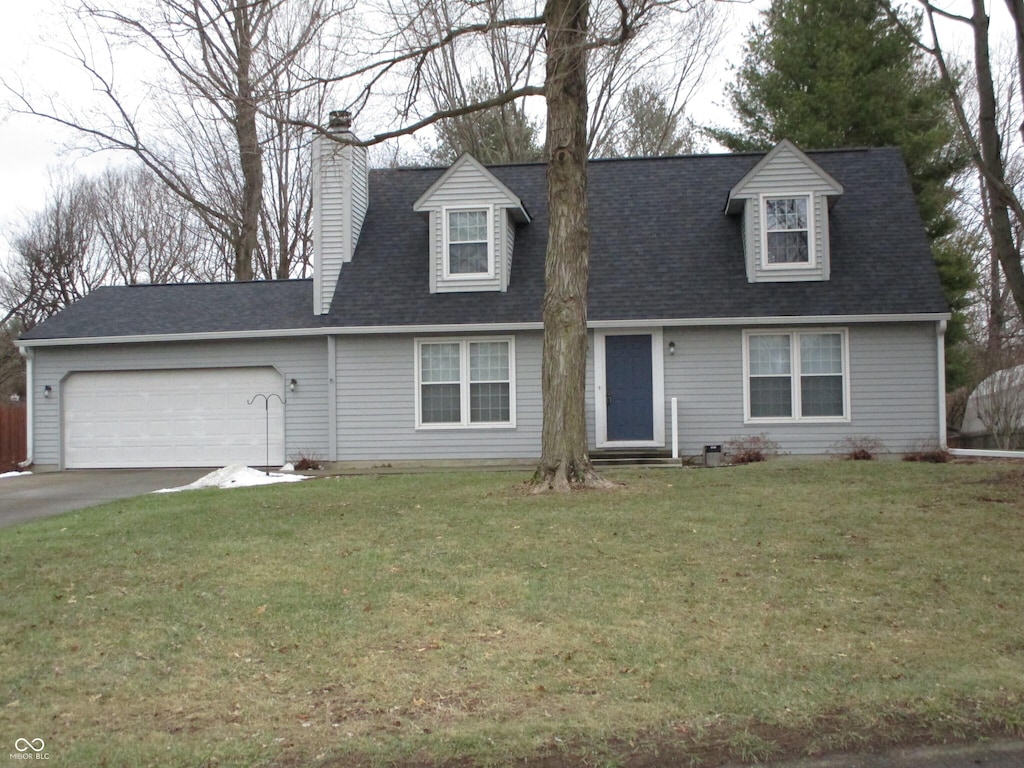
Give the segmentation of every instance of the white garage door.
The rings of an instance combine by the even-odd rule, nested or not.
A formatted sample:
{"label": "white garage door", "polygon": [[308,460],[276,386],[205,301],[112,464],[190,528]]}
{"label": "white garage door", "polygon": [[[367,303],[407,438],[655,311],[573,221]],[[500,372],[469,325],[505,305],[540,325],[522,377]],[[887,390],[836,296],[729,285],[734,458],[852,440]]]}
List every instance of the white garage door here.
{"label": "white garage door", "polygon": [[272,368],[233,368],[160,371],[135,371],[74,373],[67,378],[62,388],[64,457],[66,468],[169,467],[220,467],[234,462],[262,466],[267,460],[267,445],[271,464],[278,465],[284,462],[284,408],[276,397],[269,400],[269,442],[267,438],[267,411],[262,397],[247,405],[256,393],[284,395],[282,375]]}

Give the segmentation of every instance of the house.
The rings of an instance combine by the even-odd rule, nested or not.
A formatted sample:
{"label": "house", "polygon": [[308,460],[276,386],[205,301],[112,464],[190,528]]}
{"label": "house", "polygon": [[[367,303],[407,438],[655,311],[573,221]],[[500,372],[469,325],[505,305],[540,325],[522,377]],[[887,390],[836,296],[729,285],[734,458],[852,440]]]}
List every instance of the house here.
{"label": "house", "polygon": [[[547,216],[544,165],[483,166],[466,154],[448,169],[368,170],[364,149],[319,138],[314,143],[316,262],[313,280],[103,287],[25,334],[18,342],[28,360],[31,460],[45,467],[219,466],[229,462],[278,463],[303,455],[344,462],[427,462],[435,460],[536,460],[540,453],[542,304]],[[591,261],[586,412],[591,450],[668,449],[675,428],[682,455],[698,455],[704,445],[765,433],[791,454],[823,454],[847,437],[868,436],[897,453],[944,442],[943,335],[949,314],[900,153],[892,148],[804,152],[785,140],[767,153],[594,161],[589,166]],[[349,133],[348,120],[335,114],[331,130]]]}

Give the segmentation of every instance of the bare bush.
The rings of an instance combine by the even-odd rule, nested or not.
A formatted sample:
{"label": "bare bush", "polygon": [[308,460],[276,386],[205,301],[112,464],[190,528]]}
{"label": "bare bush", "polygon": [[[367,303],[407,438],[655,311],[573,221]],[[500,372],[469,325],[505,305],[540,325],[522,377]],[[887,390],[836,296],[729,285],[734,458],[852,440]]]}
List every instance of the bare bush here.
{"label": "bare bush", "polygon": [[732,464],[745,464],[761,462],[779,455],[779,444],[768,437],[767,432],[752,436],[742,436],[736,437],[726,443],[726,452]]}
{"label": "bare bush", "polygon": [[867,436],[852,436],[840,441],[833,446],[829,453],[843,459],[850,460],[874,460],[878,454],[885,452],[885,446],[881,441]]}

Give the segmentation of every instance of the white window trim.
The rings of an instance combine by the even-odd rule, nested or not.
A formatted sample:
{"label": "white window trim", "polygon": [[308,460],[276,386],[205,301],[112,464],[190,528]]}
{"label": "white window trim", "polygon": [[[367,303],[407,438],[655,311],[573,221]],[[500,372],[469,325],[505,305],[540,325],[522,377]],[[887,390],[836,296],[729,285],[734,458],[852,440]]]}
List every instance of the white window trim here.
{"label": "white window trim", "polygon": [[[472,337],[434,337],[416,338],[414,346],[415,389],[415,429],[422,430],[508,429],[516,427],[516,371],[515,338],[511,336],[476,336]],[[509,375],[509,422],[470,422],[470,387],[469,372],[470,344],[480,342],[504,342],[508,344]],[[461,421],[457,423],[422,423],[422,366],[421,347],[431,344],[460,344],[460,403]]]}
{"label": "white window trim", "polygon": [[[850,391],[850,357],[848,328],[813,328],[795,329],[779,328],[774,329],[744,330],[742,336],[743,388],[744,402],[744,422],[748,424],[799,423],[817,424],[828,423],[848,423],[852,421]],[[801,415],[802,408],[800,380],[802,375],[800,371],[800,335],[840,334],[842,351],[843,416],[817,416],[805,417]],[[792,417],[751,417],[749,339],[754,336],[779,336],[787,334],[790,338],[791,385]]]}
{"label": "white window trim", "polygon": [[[614,328],[595,331],[594,347],[595,425],[595,445],[601,448],[665,447],[665,443],[664,344],[662,327],[650,328]],[[607,434],[607,396],[605,339],[608,335],[614,336],[633,335],[650,335],[652,348],[652,379],[653,439],[648,441],[609,441]]]}
{"label": "white window trim", "polygon": [[[444,206],[441,211],[443,232],[442,259],[443,278],[447,281],[474,280],[493,278],[496,273],[494,234],[495,211],[493,205],[463,205],[461,206]],[[488,268],[486,272],[463,273],[451,273],[450,268],[450,236],[449,232],[450,222],[449,213],[462,211],[485,211],[487,216],[487,254]]]}
{"label": "white window trim", "polygon": [[[773,271],[786,271],[816,269],[818,264],[818,258],[815,235],[815,194],[808,192],[793,192],[789,193],[763,193],[758,197],[760,230],[760,260],[762,269]],[[768,232],[766,206],[767,200],[801,199],[807,200],[807,212],[808,262],[799,263],[770,263],[768,259]]]}

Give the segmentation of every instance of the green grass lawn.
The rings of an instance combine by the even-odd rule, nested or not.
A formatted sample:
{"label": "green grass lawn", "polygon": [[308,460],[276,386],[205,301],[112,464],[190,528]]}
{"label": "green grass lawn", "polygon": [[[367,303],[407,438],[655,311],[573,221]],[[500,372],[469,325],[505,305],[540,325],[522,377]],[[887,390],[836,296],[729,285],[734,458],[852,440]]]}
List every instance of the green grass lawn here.
{"label": "green grass lawn", "polygon": [[79,766],[208,765],[501,765],[547,758],[573,765],[654,765],[653,758],[697,765],[911,742],[962,740],[1024,731],[1024,471],[1010,464],[930,465],[898,462],[779,462],[713,470],[616,471],[620,490],[537,497],[524,493],[525,474],[465,473],[332,478],[285,486],[151,496],[0,530],[0,740],[43,738],[54,764]]}

